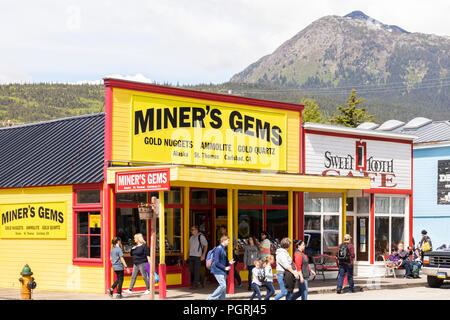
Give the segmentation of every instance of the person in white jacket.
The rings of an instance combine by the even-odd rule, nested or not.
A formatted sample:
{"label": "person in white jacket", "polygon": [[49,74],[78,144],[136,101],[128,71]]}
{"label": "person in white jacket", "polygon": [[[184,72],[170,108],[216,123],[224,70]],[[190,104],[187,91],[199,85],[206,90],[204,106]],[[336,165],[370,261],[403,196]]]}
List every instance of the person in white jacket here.
{"label": "person in white jacket", "polygon": [[276,277],[280,287],[280,292],[274,298],[274,300],[278,300],[285,296],[286,296],[286,300],[290,300],[291,295],[286,288],[284,282],[284,275],[285,271],[289,271],[294,275],[295,279],[299,279],[299,275],[297,271],[292,268],[292,259],[289,254],[288,250],[293,242],[288,238],[283,238],[280,244],[281,248],[277,249],[276,254]]}

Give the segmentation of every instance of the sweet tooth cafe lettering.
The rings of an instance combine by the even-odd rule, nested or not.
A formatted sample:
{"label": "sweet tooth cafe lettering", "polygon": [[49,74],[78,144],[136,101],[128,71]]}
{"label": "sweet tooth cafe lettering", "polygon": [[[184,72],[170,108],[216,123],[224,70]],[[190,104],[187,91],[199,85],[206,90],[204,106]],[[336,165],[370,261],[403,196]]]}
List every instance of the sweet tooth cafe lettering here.
{"label": "sweet tooth cafe lettering", "polygon": [[352,177],[355,176],[370,177],[373,187],[382,188],[394,188],[398,185],[395,181],[396,175],[394,171],[394,159],[388,160],[380,160],[372,156],[366,159],[366,170],[356,170],[355,157],[349,154],[347,155],[339,155],[333,154],[329,151],[325,151],[323,165],[327,169],[322,171],[322,175],[329,175],[348,176]]}

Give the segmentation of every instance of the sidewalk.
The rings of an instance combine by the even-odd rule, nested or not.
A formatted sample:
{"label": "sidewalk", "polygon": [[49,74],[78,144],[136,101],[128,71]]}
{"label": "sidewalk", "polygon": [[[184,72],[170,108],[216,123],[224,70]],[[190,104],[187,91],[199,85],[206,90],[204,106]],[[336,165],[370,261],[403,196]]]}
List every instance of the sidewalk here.
{"label": "sidewalk", "polygon": [[[419,279],[393,278],[371,278],[355,277],[355,290],[359,291],[387,289],[398,289],[414,287],[427,287],[426,275]],[[42,291],[37,288],[32,295],[32,300],[110,300],[111,298],[106,294],[81,293],[46,291]],[[208,283],[204,288],[193,290],[189,288],[171,288],[167,290],[167,300],[204,300],[216,289],[217,283]],[[309,294],[314,294],[333,293],[336,289],[336,280],[325,280],[317,279],[309,282]],[[0,288],[0,300],[21,300],[20,289],[4,289]],[[241,288],[236,287],[234,295],[227,295],[226,299],[231,299],[248,300],[252,292],[247,290],[247,285],[243,284]],[[144,295],[143,291],[139,292],[136,292],[130,295],[124,295],[123,300],[113,299],[118,301],[137,300],[149,300],[149,295]],[[276,293],[279,293],[279,286],[275,284]],[[265,297],[265,288],[262,291],[262,297]],[[154,299],[159,300],[158,294],[156,294]]]}

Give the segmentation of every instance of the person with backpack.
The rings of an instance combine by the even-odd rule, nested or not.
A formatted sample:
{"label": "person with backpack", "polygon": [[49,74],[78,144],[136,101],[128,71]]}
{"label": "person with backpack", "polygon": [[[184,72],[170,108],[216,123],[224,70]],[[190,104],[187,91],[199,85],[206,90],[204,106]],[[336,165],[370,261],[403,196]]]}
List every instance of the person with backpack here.
{"label": "person with backpack", "polygon": [[342,290],[344,280],[346,275],[348,276],[349,292],[354,293],[353,268],[353,260],[355,257],[355,250],[353,245],[351,242],[351,236],[348,234],[344,234],[344,242],[339,245],[336,256],[338,260],[339,268],[339,276],[337,286],[337,293],[340,294]]}
{"label": "person with backpack", "polygon": [[199,286],[204,287],[204,276],[201,275],[201,263],[205,260],[208,247],[208,242],[206,238],[199,230],[197,226],[193,226],[191,229],[191,236],[189,242],[189,254],[188,263],[191,276],[191,289],[198,288]]}
{"label": "person with backpack", "polygon": [[427,234],[427,232],[426,230],[422,230],[421,235],[422,233],[422,237],[418,245],[417,246],[420,251],[421,255],[421,260],[423,261],[424,252],[431,251],[432,251],[432,243],[430,238]]}
{"label": "person with backpack", "polygon": [[215,291],[206,299],[210,300],[225,300],[227,287],[226,280],[227,275],[230,269],[230,264],[234,264],[234,260],[228,261],[227,248],[230,243],[229,236],[223,235],[220,239],[220,244],[216,247],[208,252],[206,264],[207,268],[210,268],[211,272],[215,277],[219,285]]}
{"label": "person with backpack", "polygon": [[[236,262],[238,262],[239,256],[238,243],[236,239],[234,233],[233,235],[233,260]],[[234,272],[234,278],[237,283],[237,286],[240,287],[242,286],[242,280],[239,273],[235,265]],[[220,231],[221,236],[227,235],[227,228],[225,225],[221,225],[219,228],[219,233]]]}
{"label": "person with backpack", "polygon": [[280,244],[280,248],[277,249],[276,254],[276,276],[278,283],[280,287],[280,292],[274,298],[274,300],[278,300],[282,298],[282,297],[286,297],[286,300],[290,300],[293,291],[295,286],[295,280],[299,279],[299,275],[295,268],[292,259],[289,254],[288,250],[292,243],[289,238],[283,238]]}
{"label": "person with backpack", "polygon": [[255,294],[258,298],[258,300],[261,300],[261,288],[264,282],[265,277],[264,274],[264,270],[262,267],[262,263],[260,259],[255,259],[253,265],[254,263],[254,267],[252,270],[253,279],[252,280],[253,293],[250,298],[250,300],[254,300]]}
{"label": "person with backpack", "polygon": [[252,291],[252,270],[254,267],[254,262],[259,256],[259,250],[255,243],[255,241],[254,237],[250,236],[248,239],[248,245],[245,246],[244,253],[243,261],[246,266],[247,266],[248,272],[248,291]]}
{"label": "person with backpack", "polygon": [[308,259],[304,252],[305,248],[305,244],[303,240],[299,240],[297,243],[297,249],[294,256],[294,261],[295,265],[300,277],[297,281],[298,286],[299,290],[295,293],[293,295],[291,299],[296,300],[299,296],[303,300],[307,300],[308,290],[308,280],[311,273],[314,277],[316,274],[310,267]]}

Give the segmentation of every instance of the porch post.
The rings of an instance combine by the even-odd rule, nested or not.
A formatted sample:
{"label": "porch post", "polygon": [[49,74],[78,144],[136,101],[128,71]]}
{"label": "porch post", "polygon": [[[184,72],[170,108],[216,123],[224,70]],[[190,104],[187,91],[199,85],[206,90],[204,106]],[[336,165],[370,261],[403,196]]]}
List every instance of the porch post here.
{"label": "porch post", "polygon": [[[230,243],[228,246],[228,258],[230,261],[233,257],[233,190],[229,188],[227,190],[227,225],[228,235],[230,238]],[[234,263],[230,267],[229,273],[227,278],[228,280],[227,288],[228,294],[234,294]]]}
{"label": "porch post", "polygon": [[165,220],[164,197],[164,191],[159,191],[160,208],[159,217],[159,252],[160,256],[159,267],[159,295],[161,299],[166,299],[166,276],[165,253]]}
{"label": "porch post", "polygon": [[[190,285],[191,278],[189,268],[185,263],[189,256],[190,227],[190,187],[184,187],[183,190],[183,248],[184,256],[183,263],[183,268],[182,285]],[[208,245],[211,246],[211,244]]]}
{"label": "porch post", "polygon": [[345,192],[342,192],[342,242],[344,241],[344,237],[347,232],[346,227],[346,212],[347,200],[346,202],[347,195],[347,191],[343,191]]}
{"label": "porch post", "polygon": [[[292,240],[292,243],[294,239],[293,238],[293,191],[288,191],[288,238]],[[289,247],[289,252],[290,256],[293,256],[293,248],[295,245],[293,242],[290,248]]]}

